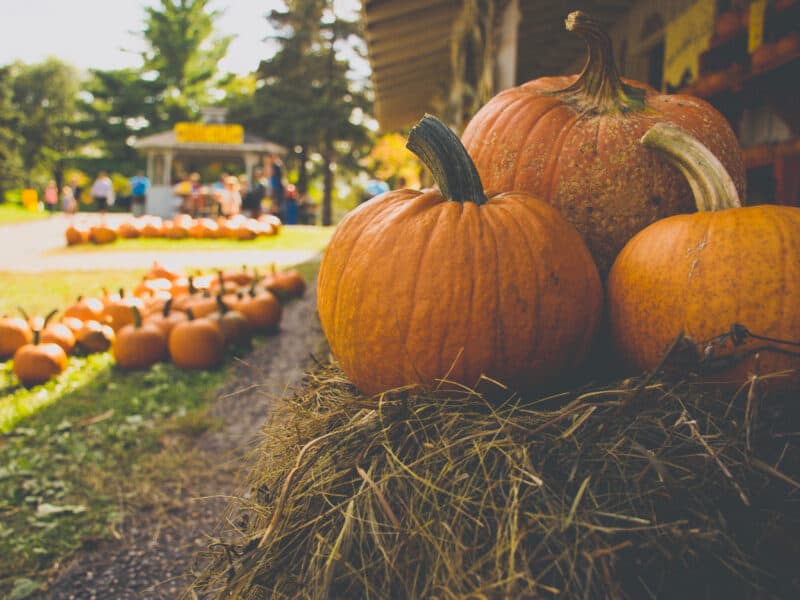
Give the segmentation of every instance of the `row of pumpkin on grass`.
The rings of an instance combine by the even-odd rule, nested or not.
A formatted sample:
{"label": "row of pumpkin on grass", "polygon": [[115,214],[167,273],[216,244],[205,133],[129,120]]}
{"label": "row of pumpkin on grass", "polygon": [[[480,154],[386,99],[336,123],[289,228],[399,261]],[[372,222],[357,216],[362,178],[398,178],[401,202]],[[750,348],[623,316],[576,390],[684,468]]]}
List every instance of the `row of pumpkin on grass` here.
{"label": "row of pumpkin on grass", "polygon": [[213,368],[222,362],[226,346],[248,345],[254,333],[269,333],[277,330],[282,314],[282,301],[303,295],[306,285],[298,271],[273,272],[264,277],[248,270],[220,271],[215,275],[188,276],[155,264],[131,295],[106,293],[101,297],[82,297],[63,311],[60,322],[51,322],[57,310],[44,317],[30,317],[22,310],[22,317],[5,317],[0,320],[0,359],[13,358],[13,372],[24,386],[43,384],[66,369],[68,353],[79,352],[86,354],[111,350],[118,366],[125,369],[143,369],[168,358],[179,367],[191,369]]}
{"label": "row of pumpkin on grass", "polygon": [[209,217],[195,218],[187,214],[180,214],[170,219],[149,215],[127,218],[114,225],[102,217],[88,220],[77,220],[69,225],[65,232],[66,241],[69,246],[88,243],[101,244],[112,243],[120,237],[130,239],[138,237],[180,239],[190,238],[199,239],[221,239],[252,240],[258,237],[276,235],[282,227],[281,219],[274,215],[262,215],[257,218],[250,218],[242,214],[228,217],[207,218]]}

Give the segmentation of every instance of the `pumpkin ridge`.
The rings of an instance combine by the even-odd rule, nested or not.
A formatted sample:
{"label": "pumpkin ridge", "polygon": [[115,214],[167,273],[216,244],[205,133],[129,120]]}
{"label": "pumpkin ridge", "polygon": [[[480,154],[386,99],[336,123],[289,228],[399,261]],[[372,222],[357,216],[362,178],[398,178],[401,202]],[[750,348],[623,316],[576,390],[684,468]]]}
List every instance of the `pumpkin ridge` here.
{"label": "pumpkin ridge", "polygon": [[544,191],[545,189],[544,197],[551,197],[554,192],[553,187],[554,183],[554,175],[559,172],[558,166],[562,154],[561,150],[568,135],[571,131],[581,119],[581,115],[575,115],[572,120],[562,127],[551,147],[560,150],[557,152],[550,151],[548,154],[548,160],[543,175],[543,180],[545,183]]}
{"label": "pumpkin ridge", "polygon": [[[525,149],[529,144],[529,140],[536,137],[534,134],[538,135],[537,128],[544,123],[547,116],[556,109],[564,106],[560,102],[555,101],[537,116],[533,124],[525,135],[523,143],[520,148]],[[529,166],[522,164],[523,160],[516,160],[513,169],[511,178],[512,187],[515,191],[518,187],[518,177],[520,169],[524,166]],[[514,121],[509,121],[507,125],[508,129],[516,129],[520,125]],[[543,178],[546,173],[546,165],[545,167]],[[499,191],[511,191],[509,190],[496,190]]]}
{"label": "pumpkin ridge", "polygon": [[[402,341],[401,347],[415,360],[410,361],[416,370],[416,362],[419,358],[408,353],[408,347],[409,337],[414,328],[414,317],[418,304],[416,295],[420,278],[421,267],[424,263],[425,258],[431,247],[432,232],[436,231],[442,219],[442,215],[446,215],[448,206],[447,204],[437,205],[440,209],[432,226],[428,228],[425,238],[425,242],[415,268],[411,273],[416,274],[413,278],[413,284],[409,297],[412,303],[411,312],[405,320],[405,329],[400,338]],[[440,363],[437,367],[441,367]]]}

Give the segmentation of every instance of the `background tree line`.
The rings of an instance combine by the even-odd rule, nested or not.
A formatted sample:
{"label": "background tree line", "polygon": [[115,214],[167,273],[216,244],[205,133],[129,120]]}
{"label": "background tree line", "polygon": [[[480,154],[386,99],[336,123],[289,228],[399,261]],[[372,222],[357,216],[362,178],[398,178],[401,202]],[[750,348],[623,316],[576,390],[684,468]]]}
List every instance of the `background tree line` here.
{"label": "background tree line", "polygon": [[368,78],[353,71],[353,63],[364,57],[358,19],[349,20],[333,12],[333,0],[285,0],[286,10],[265,11],[265,50],[274,49],[273,56],[254,57],[254,72],[244,76],[219,72],[218,63],[225,55],[232,38],[218,35],[214,25],[220,13],[208,7],[212,0],[164,0],[144,10],[142,36],[146,44],[139,68],[80,71],[54,57],[37,64],[16,63],[0,67],[0,202],[8,190],[29,186],[39,186],[54,178],[60,188],[68,168],[93,174],[100,169],[129,175],[144,167],[144,160],[130,144],[138,137],[171,129],[176,122],[197,120],[203,106],[227,107],[230,122],[242,123],[247,131],[290,148],[286,163],[299,192],[306,193],[313,181],[321,186],[323,223],[330,223],[336,175],[353,175],[370,146],[371,134],[366,125],[371,109]]}

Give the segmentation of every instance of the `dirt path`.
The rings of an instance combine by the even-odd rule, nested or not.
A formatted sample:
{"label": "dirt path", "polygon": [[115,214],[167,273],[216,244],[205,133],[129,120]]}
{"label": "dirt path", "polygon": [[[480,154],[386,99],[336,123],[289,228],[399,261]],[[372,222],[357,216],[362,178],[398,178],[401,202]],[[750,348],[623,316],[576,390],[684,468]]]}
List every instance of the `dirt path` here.
{"label": "dirt path", "polygon": [[168,513],[131,515],[121,527],[119,541],[104,543],[90,551],[80,553],[65,568],[44,597],[56,599],[88,599],[176,598],[190,581],[189,571],[196,552],[207,546],[218,525],[229,495],[235,492],[238,471],[244,458],[254,447],[267,415],[287,389],[299,382],[312,355],[319,355],[327,350],[316,312],[316,289],[312,284],[303,298],[285,307],[280,333],[242,359],[220,391],[212,413],[222,421],[222,427],[201,435],[196,444],[197,458],[209,466],[202,476],[187,482],[180,482],[163,493],[176,495]]}

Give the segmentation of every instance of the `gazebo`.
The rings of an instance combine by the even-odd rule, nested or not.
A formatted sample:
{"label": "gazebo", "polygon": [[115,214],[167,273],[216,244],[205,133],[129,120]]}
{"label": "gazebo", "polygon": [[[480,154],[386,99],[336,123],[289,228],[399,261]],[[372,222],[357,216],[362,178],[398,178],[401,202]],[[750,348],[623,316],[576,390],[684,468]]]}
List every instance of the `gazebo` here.
{"label": "gazebo", "polygon": [[214,159],[242,159],[247,177],[251,181],[254,168],[263,163],[265,156],[276,154],[283,156],[288,152],[285,147],[245,132],[241,125],[224,123],[224,113],[206,109],[204,113],[205,123],[179,123],[171,130],[143,137],[135,141],[133,146],[147,157],[147,175],[152,183],[145,209],[147,213],[164,217],[174,216],[181,201],[173,194],[173,161],[177,158],[196,157]]}

